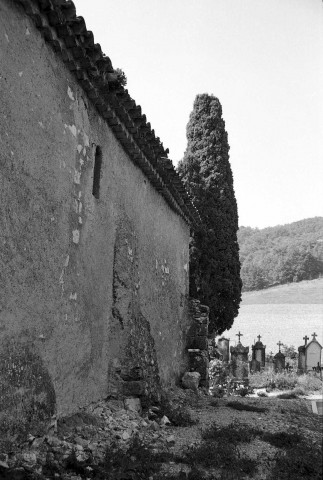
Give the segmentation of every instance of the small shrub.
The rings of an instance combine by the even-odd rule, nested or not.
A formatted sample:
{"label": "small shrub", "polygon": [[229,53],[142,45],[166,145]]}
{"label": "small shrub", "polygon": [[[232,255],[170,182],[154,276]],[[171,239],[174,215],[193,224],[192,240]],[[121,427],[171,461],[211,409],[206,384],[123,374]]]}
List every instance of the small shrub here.
{"label": "small shrub", "polygon": [[301,442],[293,445],[293,447],[278,453],[275,458],[276,462],[274,467],[271,473],[270,480],[322,480],[322,451],[312,445],[307,445]]}
{"label": "small shrub", "polygon": [[219,402],[218,398],[211,398],[211,401],[210,399],[209,404],[213,407],[217,407],[219,406]]}
{"label": "small shrub", "polygon": [[266,442],[278,448],[292,448],[300,442],[301,442],[302,438],[300,434],[296,432],[289,433],[285,432],[281,432],[271,433],[268,432],[261,435],[261,438]]}
{"label": "small shrub", "polygon": [[[151,447],[140,440],[138,436],[134,436],[125,450],[115,444],[112,444],[107,448],[105,458],[96,474],[96,478],[101,478],[107,480],[119,478],[126,479],[139,480],[143,478],[148,478],[160,470],[160,463],[165,459],[159,454],[154,454]],[[166,460],[169,460],[168,455]]]}
{"label": "small shrub", "polygon": [[277,373],[275,376],[275,384],[277,389],[281,390],[288,389],[292,389],[297,385],[298,379],[297,374],[293,372],[291,373],[287,373],[283,372],[285,373]]}
{"label": "small shrub", "polygon": [[218,443],[210,441],[205,441],[197,446],[188,449],[184,457],[187,463],[191,465],[202,465],[208,468],[212,467],[217,468],[224,468],[234,464],[236,460],[236,451],[235,447],[227,442],[220,442]]}
{"label": "small shrub", "polygon": [[[253,475],[257,465],[257,461],[239,457],[239,453],[235,444],[229,443],[229,441],[223,439],[217,442],[208,440],[206,440],[197,446],[188,450],[185,457],[186,462],[196,468],[197,465],[207,468],[216,468],[223,469],[220,479],[234,479],[243,478],[243,474]],[[204,477],[194,476],[191,480],[203,479]],[[212,477],[205,477],[208,478],[214,478]]]}
{"label": "small shrub", "polygon": [[298,385],[299,387],[304,389],[305,392],[313,392],[322,390],[323,385],[322,380],[318,377],[312,375],[306,374],[298,376]]}
{"label": "small shrub", "polygon": [[227,401],[227,406],[236,410],[243,411],[247,411],[258,412],[260,413],[268,411],[268,408],[264,407],[262,407],[252,404],[242,403],[238,401],[229,401],[228,403]]}
{"label": "small shrub", "polygon": [[259,397],[268,397],[268,394],[266,392],[262,391],[260,392],[258,392],[257,395]]}
{"label": "small shrub", "polygon": [[163,397],[160,404],[160,408],[163,416],[165,414],[174,426],[182,426],[182,427],[194,425],[194,424],[198,423],[198,420],[192,418],[191,414],[188,408],[184,405],[179,404],[175,405],[167,397]]}

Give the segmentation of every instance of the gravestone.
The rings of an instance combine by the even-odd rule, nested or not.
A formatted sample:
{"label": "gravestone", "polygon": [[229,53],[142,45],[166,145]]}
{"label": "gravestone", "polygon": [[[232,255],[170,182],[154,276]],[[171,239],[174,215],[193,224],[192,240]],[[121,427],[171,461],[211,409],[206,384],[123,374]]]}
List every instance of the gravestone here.
{"label": "gravestone", "polygon": [[274,368],[274,363],[273,352],[270,352],[267,362],[266,367],[268,371],[272,371]]}
{"label": "gravestone", "polygon": [[249,347],[245,347],[241,344],[240,339],[242,335],[240,332],[236,335],[240,338],[239,339],[238,344],[234,347],[230,347],[231,359],[231,370],[234,377],[239,380],[247,379],[249,371],[248,364],[248,359]]}
{"label": "gravestone", "polygon": [[284,344],[279,341],[277,345],[279,346],[279,351],[274,357],[274,365],[275,371],[281,372],[281,371],[285,369],[285,356],[281,351],[281,346]]}
{"label": "gravestone", "polygon": [[313,333],[312,335],[313,339],[306,345],[305,350],[305,370],[306,372],[316,370],[320,371],[321,369],[321,355],[322,347],[318,341],[316,339],[317,334]]}
{"label": "gravestone", "polygon": [[307,335],[302,339],[305,341],[305,344],[299,347],[298,348],[299,355],[298,356],[298,368],[299,372],[305,372],[306,370],[306,366],[305,357],[306,357],[305,353],[307,344],[307,340],[309,340],[309,336],[308,338]]}
{"label": "gravestone", "polygon": [[265,353],[266,346],[260,341],[261,337],[262,336],[258,335],[258,340],[252,347],[252,360],[255,360],[259,362],[260,366],[261,367],[265,367],[266,358]]}
{"label": "gravestone", "polygon": [[217,342],[218,350],[222,355],[222,360],[224,363],[228,363],[229,361],[229,345],[230,339],[229,339],[222,337]]}

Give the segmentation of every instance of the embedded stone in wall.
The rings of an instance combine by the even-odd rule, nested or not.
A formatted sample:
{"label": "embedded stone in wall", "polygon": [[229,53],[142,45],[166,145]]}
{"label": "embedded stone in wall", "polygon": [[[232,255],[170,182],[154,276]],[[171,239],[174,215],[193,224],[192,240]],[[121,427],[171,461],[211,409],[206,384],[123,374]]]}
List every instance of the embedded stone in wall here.
{"label": "embedded stone in wall", "polygon": [[0,439],[8,435],[22,435],[22,437],[28,433],[36,435],[43,435],[47,430],[52,417],[56,412],[56,396],[52,380],[46,366],[33,345],[21,340],[5,339],[6,341],[0,345]]}
{"label": "embedded stone in wall", "polygon": [[114,253],[113,288],[113,306],[112,313],[114,321],[112,325],[112,333],[119,338],[119,345],[116,359],[110,369],[109,388],[114,388],[115,392],[125,396],[139,396],[143,404],[151,399],[158,399],[160,394],[160,383],[155,343],[150,330],[150,323],[141,312],[140,303],[140,282],[138,268],[138,247],[133,223],[126,216],[122,216],[117,229]]}

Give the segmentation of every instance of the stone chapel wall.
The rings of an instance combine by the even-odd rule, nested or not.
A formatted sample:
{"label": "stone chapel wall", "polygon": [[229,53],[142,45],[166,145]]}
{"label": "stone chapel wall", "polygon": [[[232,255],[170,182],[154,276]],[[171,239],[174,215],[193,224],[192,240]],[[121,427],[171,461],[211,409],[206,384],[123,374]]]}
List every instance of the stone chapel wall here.
{"label": "stone chapel wall", "polygon": [[[173,383],[186,369],[186,353],[189,226],[169,206],[137,166],[132,163],[106,123],[101,118],[62,61],[46,43],[28,16],[12,2],[0,0],[0,41],[1,63],[0,90],[1,111],[0,138],[0,291],[0,383],[1,395],[0,410],[23,416],[37,402],[47,416],[57,410],[58,414],[68,414],[83,405],[121,389],[143,395],[155,395],[159,379],[162,384]],[[93,195],[93,173],[96,158],[101,163],[99,194]]]}

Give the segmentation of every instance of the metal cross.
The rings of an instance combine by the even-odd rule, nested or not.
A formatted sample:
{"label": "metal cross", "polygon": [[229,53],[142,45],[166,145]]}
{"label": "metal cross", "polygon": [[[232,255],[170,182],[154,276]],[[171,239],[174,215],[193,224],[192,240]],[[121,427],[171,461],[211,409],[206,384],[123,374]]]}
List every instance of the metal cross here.
{"label": "metal cross", "polygon": [[304,338],[303,336],[303,340],[305,341],[305,347],[307,344],[308,339],[309,341],[309,336],[308,338],[306,334]]}
{"label": "metal cross", "polygon": [[314,342],[316,338],[314,338],[318,335],[314,332],[312,335]]}
{"label": "metal cross", "polygon": [[235,335],[239,337],[239,343],[242,343],[240,341],[240,337],[244,335],[240,333],[240,330],[238,334]]}
{"label": "metal cross", "polygon": [[281,351],[281,346],[284,344],[279,341],[277,344],[279,347],[279,354]]}
{"label": "metal cross", "polygon": [[259,334],[258,337],[257,336],[259,343],[261,338],[262,338]]}

